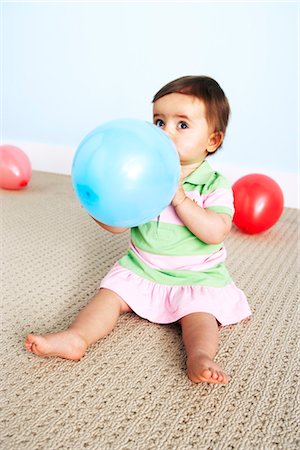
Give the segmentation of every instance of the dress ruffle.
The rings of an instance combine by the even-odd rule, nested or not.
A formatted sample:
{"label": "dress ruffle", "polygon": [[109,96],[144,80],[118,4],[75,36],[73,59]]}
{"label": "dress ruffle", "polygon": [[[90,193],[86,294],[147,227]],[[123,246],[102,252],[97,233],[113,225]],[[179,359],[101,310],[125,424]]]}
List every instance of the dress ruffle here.
{"label": "dress ruffle", "polygon": [[116,263],[110,271],[100,283],[100,288],[106,288],[111,290],[118,294],[129,306],[137,315],[154,323],[165,324],[176,322],[186,315],[197,312],[204,312],[212,314],[217,320],[223,326],[237,323],[251,315],[251,311],[248,302],[244,293],[233,282],[222,288],[197,285],[191,286],[172,286],[155,283],[138,275]]}

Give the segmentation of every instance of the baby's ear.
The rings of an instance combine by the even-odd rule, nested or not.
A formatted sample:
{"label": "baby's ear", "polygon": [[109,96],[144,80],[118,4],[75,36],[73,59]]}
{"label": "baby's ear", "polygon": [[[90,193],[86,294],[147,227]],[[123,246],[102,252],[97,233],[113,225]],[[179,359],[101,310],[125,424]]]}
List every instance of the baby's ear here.
{"label": "baby's ear", "polygon": [[208,142],[207,152],[210,153],[214,153],[221,145],[223,141],[224,137],[224,136],[223,132],[219,131],[212,133],[209,138],[209,144]]}

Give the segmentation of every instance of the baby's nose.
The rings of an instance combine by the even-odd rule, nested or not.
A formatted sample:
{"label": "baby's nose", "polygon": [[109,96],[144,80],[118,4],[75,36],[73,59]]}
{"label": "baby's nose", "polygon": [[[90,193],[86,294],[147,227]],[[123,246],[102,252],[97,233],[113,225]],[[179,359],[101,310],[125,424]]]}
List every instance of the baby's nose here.
{"label": "baby's nose", "polygon": [[172,141],[174,142],[174,135],[171,128],[169,128],[165,127],[164,130],[165,132]]}

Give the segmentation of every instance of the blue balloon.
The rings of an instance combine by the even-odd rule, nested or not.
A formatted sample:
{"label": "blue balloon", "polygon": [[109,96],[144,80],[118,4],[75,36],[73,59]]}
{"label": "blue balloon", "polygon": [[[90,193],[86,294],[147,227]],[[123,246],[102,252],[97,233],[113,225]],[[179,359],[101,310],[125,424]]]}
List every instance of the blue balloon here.
{"label": "blue balloon", "polygon": [[97,220],[110,226],[123,227],[133,227],[147,222],[159,215],[162,210],[169,205],[176,191],[180,176],[180,164],[176,147],[168,136],[156,126],[150,123],[134,119],[121,119],[108,122],[98,127],[88,134],[79,145],[74,158],[72,170],[72,180],[74,189],[80,202],[90,215]]}

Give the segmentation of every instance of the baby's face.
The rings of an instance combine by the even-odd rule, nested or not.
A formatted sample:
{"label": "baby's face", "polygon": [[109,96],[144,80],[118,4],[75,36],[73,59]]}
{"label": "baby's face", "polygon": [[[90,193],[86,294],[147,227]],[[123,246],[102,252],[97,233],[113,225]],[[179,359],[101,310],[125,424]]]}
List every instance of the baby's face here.
{"label": "baby's face", "polygon": [[180,159],[182,165],[199,164],[204,160],[207,155],[207,150],[210,144],[210,136],[212,132],[206,119],[204,102],[194,96],[176,93],[172,93],[164,96],[156,101],[153,108],[153,123],[167,133],[176,146]]}

